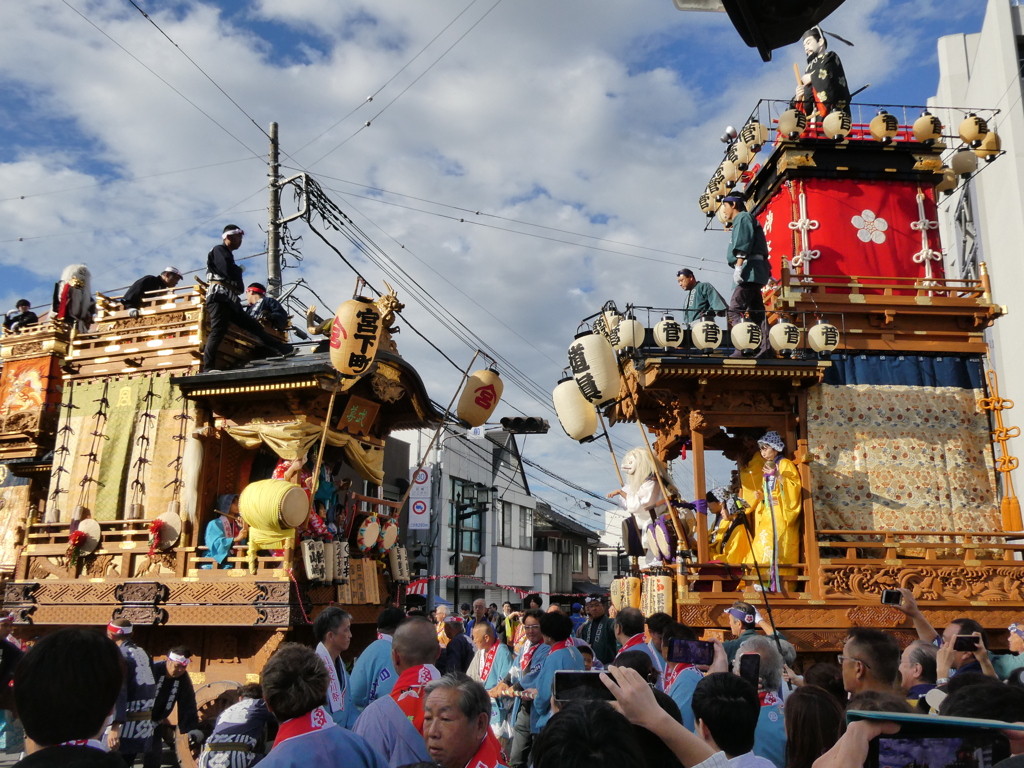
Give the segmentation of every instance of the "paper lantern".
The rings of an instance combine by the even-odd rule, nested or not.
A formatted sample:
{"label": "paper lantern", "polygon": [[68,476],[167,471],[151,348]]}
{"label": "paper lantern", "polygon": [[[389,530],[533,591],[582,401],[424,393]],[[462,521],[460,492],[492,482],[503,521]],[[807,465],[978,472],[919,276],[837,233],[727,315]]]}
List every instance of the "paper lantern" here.
{"label": "paper lantern", "polygon": [[991,162],[1001,153],[1001,140],[996,131],[990,130],[984,137],[979,147],[974,150],[975,155],[983,159],[987,162]]}
{"label": "paper lantern", "polygon": [[340,305],[337,310],[331,328],[329,351],[331,365],[346,378],[356,378],[368,372],[373,361],[378,347],[382,328],[381,314],[370,298],[356,297]]}
{"label": "paper lantern", "polygon": [[783,136],[791,140],[796,140],[802,134],[806,127],[807,123],[807,116],[802,112],[795,109],[789,109],[780,115],[778,121],[778,129]]}
{"label": "paper lantern", "polygon": [[706,192],[699,197],[699,205],[701,210],[708,218],[712,218],[719,208],[722,203],[715,197]]}
{"label": "paper lantern", "polygon": [[828,138],[841,142],[846,140],[852,129],[852,119],[849,113],[843,110],[834,110],[825,117],[822,124],[824,132]]}
{"label": "paper lantern", "polygon": [[676,348],[682,345],[683,337],[683,328],[672,316],[666,315],[660,322],[656,324],[653,330],[653,336],[656,345],[663,348]]}
{"label": "paper lantern", "polygon": [[733,144],[735,148],[735,161],[741,170],[747,170],[755,155],[755,151],[748,145],[742,142],[738,141]]}
{"label": "paper lantern", "polygon": [[716,349],[721,345],[724,335],[722,329],[714,321],[706,320],[691,325],[691,335],[694,346],[699,350],[704,351],[708,351]]}
{"label": "paper lantern", "polygon": [[824,321],[820,321],[819,323],[812,327],[808,334],[808,342],[812,350],[819,353],[830,353],[838,347],[840,337],[838,328]]}
{"label": "paper lantern", "polygon": [[727,217],[727,210],[723,207],[719,207],[716,212],[716,216],[720,222],[725,226],[728,226],[730,223]]}
{"label": "paper lantern", "polygon": [[598,421],[596,412],[593,404],[587,401],[576,382],[573,378],[569,377],[559,381],[552,394],[553,404],[561,427],[570,438],[578,441],[583,440],[593,435],[597,428]]}
{"label": "paper lantern", "polygon": [[972,151],[966,148],[962,148],[954,152],[950,159],[949,166],[955,174],[962,176],[967,176],[977,170],[978,162],[978,156]]}
{"label": "paper lantern", "polygon": [[643,344],[646,330],[642,323],[632,318],[627,318],[618,323],[615,329],[612,330],[609,340],[615,350],[623,350],[629,348],[640,348]]}
{"label": "paper lantern", "polygon": [[568,350],[568,360],[575,380],[584,398],[600,407],[616,398],[619,391],[619,374],[616,356],[609,340],[602,336],[587,331],[576,335]]}
{"label": "paper lantern", "polygon": [[927,145],[932,145],[942,137],[943,125],[938,117],[926,111],[914,122],[912,129],[916,141],[923,143]]}
{"label": "paper lantern", "polygon": [[881,109],[878,114],[872,119],[869,125],[869,129],[873,138],[884,144],[889,144],[898,133],[899,127],[898,119],[893,115]]}
{"label": "paper lantern", "polygon": [[503,393],[503,384],[496,371],[485,369],[476,371],[468,378],[457,406],[458,417],[473,427],[482,426],[492,414]]}
{"label": "paper lantern", "polygon": [[962,141],[974,148],[980,147],[985,135],[989,132],[987,121],[973,113],[971,113],[959,124],[958,133]]}
{"label": "paper lantern", "polygon": [[721,168],[719,167],[711,178],[706,188],[707,194],[714,198],[719,199],[728,193],[728,187]]}
{"label": "paper lantern", "polygon": [[741,172],[737,164],[731,160],[726,159],[720,167],[722,171],[728,187],[732,188],[741,176]]}
{"label": "paper lantern", "polygon": [[734,347],[739,350],[747,350],[756,349],[760,347],[763,341],[761,327],[757,324],[748,321],[744,321],[733,326],[731,330],[731,337]]}
{"label": "paper lantern", "polygon": [[937,192],[943,192],[948,195],[952,193],[957,187],[959,183],[959,176],[950,168],[944,166],[942,172],[941,179],[937,184],[935,188]]}
{"label": "paper lantern", "polygon": [[795,325],[785,321],[774,324],[769,333],[769,341],[772,348],[778,351],[793,350],[800,346],[800,329]]}
{"label": "paper lantern", "polygon": [[620,315],[615,312],[607,309],[594,319],[592,327],[594,333],[598,334],[608,339],[612,332],[622,319]]}
{"label": "paper lantern", "polygon": [[740,132],[739,136],[739,140],[749,148],[755,154],[760,151],[769,138],[770,132],[766,126],[755,120],[747,123]]}

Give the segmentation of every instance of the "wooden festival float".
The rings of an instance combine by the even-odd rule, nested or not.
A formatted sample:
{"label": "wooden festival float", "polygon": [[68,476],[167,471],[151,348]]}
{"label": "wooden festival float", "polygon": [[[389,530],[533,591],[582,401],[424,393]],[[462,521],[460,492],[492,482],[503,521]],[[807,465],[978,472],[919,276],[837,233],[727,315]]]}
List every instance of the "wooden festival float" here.
{"label": "wooden festival float", "polygon": [[[361,375],[344,375],[331,362],[327,340],[290,358],[256,359],[256,340],[233,325],[219,350],[219,370],[198,373],[204,339],[204,283],[148,295],[139,317],[131,317],[117,302],[98,295],[98,312],[89,332],[73,335],[60,320],[3,336],[0,426],[0,564],[5,569],[4,608],[15,612],[18,636],[29,639],[61,625],[101,625],[121,616],[136,624],[141,645],[156,656],[183,642],[199,657],[190,669],[194,682],[256,680],[265,660],[286,637],[310,642],[309,623],[323,606],[335,601],[349,611],[367,641],[381,606],[393,601],[408,575],[404,549],[397,546],[400,502],[380,499],[386,441],[392,429],[433,427],[439,421],[416,370],[399,355],[390,333],[399,302],[392,292],[375,302],[362,301],[376,325]],[[307,456],[326,468],[320,485],[333,489],[341,532],[334,542],[299,542],[294,530],[307,516],[310,502],[299,487],[268,479],[280,460]],[[263,515],[279,541],[263,539],[257,548],[235,546],[222,569],[208,554],[204,536],[221,494],[242,493],[242,514]]]}
{"label": "wooden festival float", "polygon": [[[610,423],[639,421],[656,456],[664,463],[690,452],[696,498],[706,495],[705,453],[719,450],[742,467],[743,441],[776,429],[800,475],[802,507],[800,555],[770,598],[776,624],[802,652],[842,649],[847,626],[903,627],[906,643],[916,635],[901,613],[879,602],[883,588],[909,587],[934,627],[969,612],[1002,644],[1008,626],[1024,614],[1024,571],[1021,516],[1009,474],[1018,462],[1004,450],[1008,434],[1001,411],[1013,404],[999,397],[994,373],[985,369],[986,329],[1007,310],[993,304],[985,265],[969,280],[944,274],[935,200],[1000,153],[990,111],[861,106],[810,125],[786,103],[762,101],[732,144],[699,204],[712,224],[728,189],[742,189],[767,238],[774,283],[765,291],[773,350],[769,357],[735,357],[722,318],[714,328],[698,322],[686,335],[667,309],[629,305],[621,315],[611,303],[587,320],[593,325],[569,349],[577,391],[562,394],[559,417],[572,438],[593,439],[595,424],[588,413],[596,404]],[[662,518],[667,562],[644,577],[642,598],[636,581],[616,585],[612,595],[647,607],[672,605],[680,621],[715,632],[729,626],[723,611],[737,598],[764,606],[751,564],[724,569],[710,560],[708,526],[697,524],[689,544],[677,543],[680,522]],[[740,348],[756,347],[747,325],[731,335]],[[708,235],[708,252],[725,252],[728,235]],[[768,156],[755,165],[758,149]]]}

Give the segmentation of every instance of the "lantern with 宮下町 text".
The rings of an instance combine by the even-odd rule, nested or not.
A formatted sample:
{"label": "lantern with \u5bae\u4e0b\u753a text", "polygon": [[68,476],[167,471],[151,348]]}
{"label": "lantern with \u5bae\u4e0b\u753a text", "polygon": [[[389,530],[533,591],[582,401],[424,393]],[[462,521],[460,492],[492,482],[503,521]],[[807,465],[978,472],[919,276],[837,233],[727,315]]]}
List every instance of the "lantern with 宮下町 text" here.
{"label": "lantern with \u5bae\u4e0b\u753a text", "polygon": [[457,406],[458,417],[472,427],[482,426],[492,414],[503,393],[503,383],[495,370],[483,369],[475,372],[468,378]]}
{"label": "lantern with \u5bae\u4e0b\u753a text", "polygon": [[382,326],[380,311],[370,299],[363,297],[356,297],[339,305],[331,326],[330,343],[330,363],[347,379],[359,378],[369,371],[379,345]]}

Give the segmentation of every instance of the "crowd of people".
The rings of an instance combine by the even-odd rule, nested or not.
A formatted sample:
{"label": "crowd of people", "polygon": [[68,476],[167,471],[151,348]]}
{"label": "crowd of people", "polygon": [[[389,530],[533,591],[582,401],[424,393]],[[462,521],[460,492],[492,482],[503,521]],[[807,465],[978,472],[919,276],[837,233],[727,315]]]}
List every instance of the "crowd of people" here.
{"label": "crowd of people", "polygon": [[[529,594],[521,606],[487,604],[481,598],[450,616],[443,605],[431,613],[388,607],[379,614],[376,639],[347,667],[343,660],[352,639],[351,615],[333,604],[317,614],[312,627],[316,647],[286,642],[267,661],[258,683],[239,688],[238,700],[201,728],[188,667],[193,654],[180,645],[155,662],[133,640],[133,626],[125,619],[112,620],[104,634],[81,628],[58,629],[22,652],[13,636],[0,640],[0,680],[14,697],[1,705],[15,711],[25,733],[25,755],[18,766],[157,766],[173,732],[167,720],[177,708],[177,729],[197,751],[199,768],[350,766],[354,768],[499,768],[673,768],[852,768],[863,764],[871,738],[900,728],[883,720],[846,722],[848,711],[955,716],[1024,724],[1024,627],[1010,626],[1010,653],[992,653],[986,629],[967,615],[938,630],[928,623],[909,590],[903,589],[898,607],[913,624],[919,638],[902,649],[894,633],[866,627],[852,627],[837,659],[809,664],[798,675],[795,649],[754,606],[738,600],[727,611],[732,638],[695,646],[696,632],[664,613],[646,616],[629,606],[612,615],[602,597],[566,609]],[[680,652],[694,646],[711,650],[706,663],[683,661]],[[1024,738],[1005,732],[1011,752],[1024,754]]]}

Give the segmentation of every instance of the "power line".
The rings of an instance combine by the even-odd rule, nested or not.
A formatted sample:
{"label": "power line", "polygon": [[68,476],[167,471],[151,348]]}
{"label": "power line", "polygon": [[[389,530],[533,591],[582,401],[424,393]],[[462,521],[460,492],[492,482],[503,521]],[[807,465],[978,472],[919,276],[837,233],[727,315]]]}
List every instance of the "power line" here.
{"label": "power line", "polygon": [[100,33],[183,99],[238,143],[259,159],[263,158],[206,112],[148,66],[87,17],[67,0],[62,0],[63,3]]}
{"label": "power line", "polygon": [[414,79],[394,98],[361,127],[333,148],[309,165],[310,169],[349,141],[380,116],[438,63],[500,4],[502,0],[497,1],[453,43],[433,62],[419,75]]}

